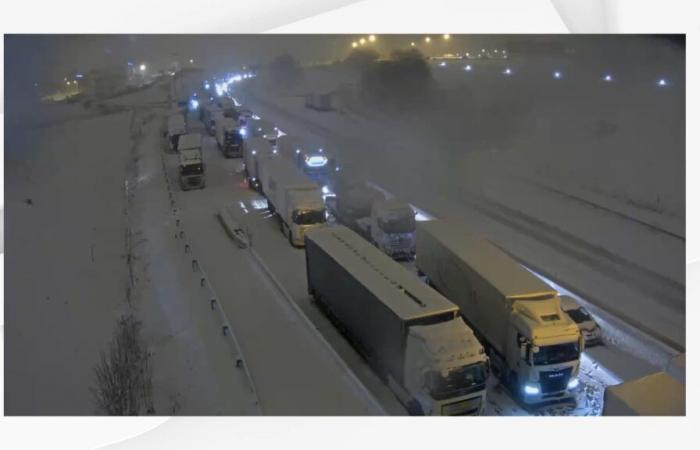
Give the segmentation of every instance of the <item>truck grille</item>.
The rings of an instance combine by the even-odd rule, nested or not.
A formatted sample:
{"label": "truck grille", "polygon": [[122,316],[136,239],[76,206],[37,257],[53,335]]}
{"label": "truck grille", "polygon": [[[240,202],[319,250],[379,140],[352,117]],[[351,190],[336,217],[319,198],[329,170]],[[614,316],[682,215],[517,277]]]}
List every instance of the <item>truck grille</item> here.
{"label": "truck grille", "polygon": [[564,368],[551,371],[544,371],[540,373],[540,383],[543,394],[564,391],[567,387],[570,377],[572,369],[571,367]]}

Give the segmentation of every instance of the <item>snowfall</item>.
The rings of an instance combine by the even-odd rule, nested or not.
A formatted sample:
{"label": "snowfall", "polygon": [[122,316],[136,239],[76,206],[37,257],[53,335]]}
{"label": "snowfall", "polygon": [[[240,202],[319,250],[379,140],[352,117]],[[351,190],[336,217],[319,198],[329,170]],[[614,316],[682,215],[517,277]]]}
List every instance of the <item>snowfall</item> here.
{"label": "snowfall", "polygon": [[[11,121],[6,130],[6,216],[5,413],[11,415],[83,415],[96,413],[89,388],[94,387],[93,369],[120,315],[132,310],[139,318],[153,363],[155,411],[163,415],[405,415],[405,408],[307,296],[303,250],[290,247],[262,197],[245,187],[240,159],[225,159],[193,114],[189,119],[192,130],[203,132],[207,189],[183,192],[178,186],[176,154],[166,151],[161,133],[170,105],[170,79],[140,91],[106,101],[100,110],[76,104],[37,105],[38,113],[25,121]],[[562,80],[538,76],[536,68],[552,66],[550,59],[497,61],[481,70],[466,70],[464,61],[430,67],[444,100],[414,111],[390,114],[369,107],[352,94],[328,113],[305,108],[303,95],[323,87],[357,91],[357,78],[343,68],[306,67],[302,84],[286,90],[261,77],[236,85],[232,95],[285,132],[334,153],[345,171],[407,201],[428,216],[453,220],[473,227],[563,293],[569,293],[586,305],[603,328],[604,344],[585,351],[575,404],[526,411],[494,380],[489,380],[487,415],[557,414],[600,415],[604,387],[664,369],[673,357],[685,352],[684,80],[681,73],[665,73],[675,83],[662,87],[641,77],[606,82],[595,69],[568,64]],[[234,207],[250,236],[251,248],[239,249],[226,233],[215,213],[223,206]],[[176,92],[192,92],[206,75],[197,71],[174,79]],[[615,75],[623,79],[624,66]]]}

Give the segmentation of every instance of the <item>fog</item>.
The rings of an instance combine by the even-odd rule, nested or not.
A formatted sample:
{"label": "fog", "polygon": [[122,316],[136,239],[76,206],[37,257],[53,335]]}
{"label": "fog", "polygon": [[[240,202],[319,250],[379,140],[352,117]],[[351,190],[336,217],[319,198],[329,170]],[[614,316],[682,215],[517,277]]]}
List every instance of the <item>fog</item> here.
{"label": "fog", "polygon": [[[257,75],[232,86],[230,92],[256,115],[336,158],[348,178],[370,182],[427,214],[473,228],[517,259],[584,299],[594,315],[605,320],[606,347],[590,358],[620,379],[661,367],[670,353],[653,351],[639,342],[659,342],[676,353],[685,351],[685,41],[683,36],[525,36],[437,35],[422,35],[322,35],[234,35],[5,36],[5,93],[7,196],[7,382],[12,413],[91,414],[94,408],[88,391],[95,362],[122,310],[128,309],[144,322],[145,344],[153,353],[156,413],[252,414],[244,372],[231,364],[218,322],[212,327],[212,294],[193,306],[204,285],[188,254],[183,256],[183,236],[200,252],[196,254],[249,360],[264,410],[290,415],[299,411],[278,392],[290,381],[297,396],[316,387],[306,381],[314,376],[328,392],[351,398],[351,414],[373,411],[327,353],[330,345],[376,397],[396,407],[397,401],[308,300],[303,251],[290,247],[258,194],[246,188],[240,159],[223,159],[215,138],[207,136],[195,110],[188,113],[190,131],[202,134],[208,186],[202,190],[181,192],[177,186],[177,153],[163,150],[163,123],[176,104],[187,105],[204,79],[214,80],[246,66]],[[102,96],[84,91],[72,97],[39,101],[74,77],[103,67],[126,71],[129,63],[148,66],[151,73],[140,82]],[[231,246],[214,213],[227,204],[246,211],[259,253],[255,261]],[[307,413],[338,413],[342,406],[317,394]],[[333,105],[324,111],[309,107],[305,100],[310,93],[331,95]],[[483,50],[508,57],[443,58],[446,54],[479,54]],[[285,380],[284,359],[296,375]],[[169,74],[173,61],[188,70]],[[278,343],[286,358],[272,357]],[[260,338],[260,330],[273,331],[270,340]],[[292,363],[304,355],[309,366]],[[302,322],[288,319],[306,313]],[[51,342],[36,339],[36,330]]]}

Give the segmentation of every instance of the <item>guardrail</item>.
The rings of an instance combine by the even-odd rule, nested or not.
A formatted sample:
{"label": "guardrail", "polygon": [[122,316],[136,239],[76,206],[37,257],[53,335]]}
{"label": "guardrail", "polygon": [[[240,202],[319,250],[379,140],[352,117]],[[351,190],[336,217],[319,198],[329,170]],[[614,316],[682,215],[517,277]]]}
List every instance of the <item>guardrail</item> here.
{"label": "guardrail", "polygon": [[252,394],[254,398],[254,408],[262,415],[262,410],[253,378],[250,373],[242,350],[232,326],[219,302],[220,298],[209,281],[207,274],[196,256],[191,243],[188,239],[182,220],[179,215],[172,184],[167,171],[167,166],[162,152],[161,159],[170,205],[171,213],[175,219],[176,231],[173,238],[180,241],[184,253],[190,259],[192,273],[199,277],[199,285],[204,297],[208,302],[210,309],[215,312],[219,320],[222,336],[228,340],[233,350],[232,356],[236,368],[244,371]]}

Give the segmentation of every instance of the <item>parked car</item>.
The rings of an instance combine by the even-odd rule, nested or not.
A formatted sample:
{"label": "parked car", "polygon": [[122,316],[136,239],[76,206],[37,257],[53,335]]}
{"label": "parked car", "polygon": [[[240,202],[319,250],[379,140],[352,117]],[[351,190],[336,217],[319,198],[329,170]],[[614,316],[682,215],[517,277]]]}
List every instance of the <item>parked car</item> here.
{"label": "parked car", "polygon": [[582,336],[584,337],[586,347],[589,347],[602,344],[602,330],[590,313],[573,298],[565,295],[560,295],[562,309],[578,326]]}

